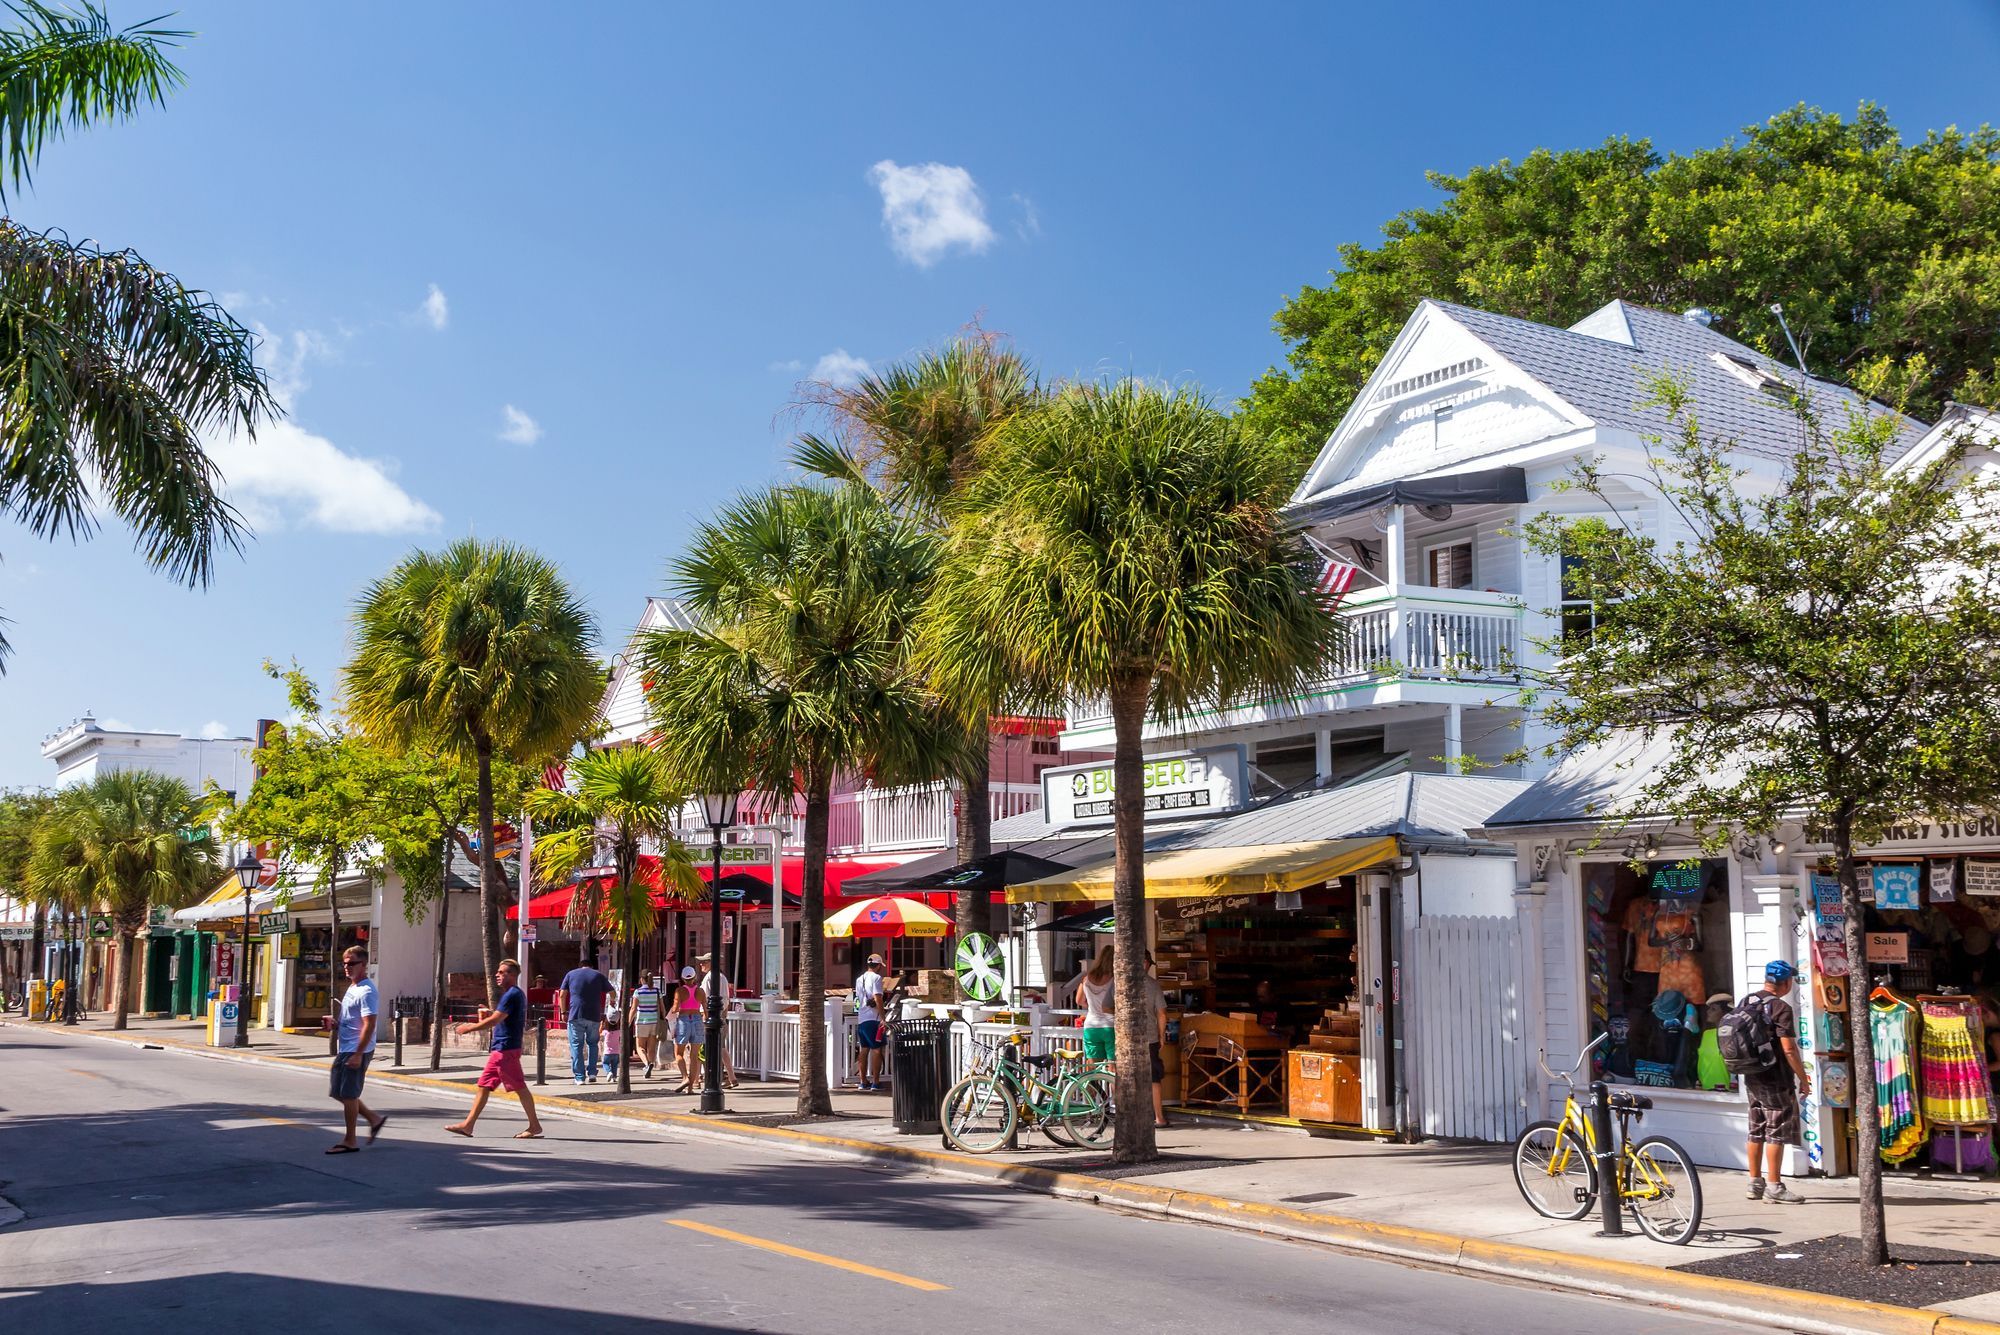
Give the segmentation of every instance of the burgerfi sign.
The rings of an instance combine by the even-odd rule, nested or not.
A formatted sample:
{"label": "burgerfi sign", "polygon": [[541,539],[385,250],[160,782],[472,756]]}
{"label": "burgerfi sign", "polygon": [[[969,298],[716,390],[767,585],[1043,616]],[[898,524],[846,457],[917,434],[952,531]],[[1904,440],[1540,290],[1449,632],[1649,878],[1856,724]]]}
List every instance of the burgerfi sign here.
{"label": "burgerfi sign", "polygon": [[[1143,809],[1148,818],[1197,813],[1208,814],[1241,807],[1246,786],[1246,758],[1243,747],[1237,745],[1146,757],[1142,765]],[[1053,825],[1111,821],[1115,794],[1115,774],[1110,763],[1100,763],[1047,769],[1042,773],[1045,818]]]}

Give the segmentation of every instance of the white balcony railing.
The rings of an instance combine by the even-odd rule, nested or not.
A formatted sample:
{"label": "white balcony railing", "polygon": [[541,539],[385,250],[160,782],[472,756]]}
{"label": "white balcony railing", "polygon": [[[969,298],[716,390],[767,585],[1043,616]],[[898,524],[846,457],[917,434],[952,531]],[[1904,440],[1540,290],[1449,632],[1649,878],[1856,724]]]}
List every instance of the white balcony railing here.
{"label": "white balcony railing", "polygon": [[[1339,616],[1347,632],[1332,673],[1318,684],[1328,690],[1369,681],[1417,680],[1517,683],[1523,606],[1513,595],[1427,589],[1399,594],[1376,588],[1354,595],[1342,605]],[[1072,710],[1067,726],[1072,731],[1109,725],[1108,700],[1100,697],[1079,702]]]}
{"label": "white balcony railing", "polygon": [[[935,783],[888,789],[863,789],[835,794],[830,815],[829,850],[836,855],[915,851],[952,847],[957,839],[956,803],[950,783]],[[803,844],[803,801],[753,802],[747,797],[739,816],[742,823],[775,826],[781,830],[785,848],[795,850]],[[988,803],[994,821],[1039,808],[1041,788],[1036,784],[996,782],[990,785]],[[676,825],[684,837],[706,841],[707,833],[698,804],[690,804]]]}

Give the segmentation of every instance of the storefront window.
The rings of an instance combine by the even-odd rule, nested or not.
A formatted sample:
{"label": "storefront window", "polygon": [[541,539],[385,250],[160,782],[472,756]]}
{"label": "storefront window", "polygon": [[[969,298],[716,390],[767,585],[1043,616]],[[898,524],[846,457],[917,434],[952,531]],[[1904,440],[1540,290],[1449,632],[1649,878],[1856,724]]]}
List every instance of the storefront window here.
{"label": "storefront window", "polygon": [[[1596,1053],[1594,1073],[1609,1080],[1678,1088],[1701,1087],[1699,1055],[1702,1034],[1727,1004],[1708,1005],[1708,999],[1729,992],[1731,985],[1731,923],[1726,860],[1715,859],[1689,862],[1652,862],[1637,868],[1625,861],[1586,863],[1583,872],[1587,983],[1591,1039],[1610,1034],[1610,1041]],[[1727,1081],[1711,1080],[1709,1088],[1727,1088]]]}

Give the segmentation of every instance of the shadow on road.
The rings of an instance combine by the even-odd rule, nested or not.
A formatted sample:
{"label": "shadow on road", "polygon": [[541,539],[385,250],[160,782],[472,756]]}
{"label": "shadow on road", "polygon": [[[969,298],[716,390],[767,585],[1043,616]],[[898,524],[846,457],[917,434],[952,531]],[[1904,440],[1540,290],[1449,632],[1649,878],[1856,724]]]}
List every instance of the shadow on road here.
{"label": "shadow on road", "polygon": [[527,1303],[236,1272],[219,1272],[156,1280],[101,1284],[72,1283],[30,1288],[0,1287],[0,1327],[15,1335],[73,1335],[76,1331],[124,1326],[171,1330],[249,1331],[281,1324],[288,1335],[325,1331],[458,1330],[564,1331],[587,1328],[594,1335],[640,1335],[641,1331],[702,1333],[738,1330],[759,1314],[754,1304],[691,1302],[685,1318],[669,1314],[644,1318]]}

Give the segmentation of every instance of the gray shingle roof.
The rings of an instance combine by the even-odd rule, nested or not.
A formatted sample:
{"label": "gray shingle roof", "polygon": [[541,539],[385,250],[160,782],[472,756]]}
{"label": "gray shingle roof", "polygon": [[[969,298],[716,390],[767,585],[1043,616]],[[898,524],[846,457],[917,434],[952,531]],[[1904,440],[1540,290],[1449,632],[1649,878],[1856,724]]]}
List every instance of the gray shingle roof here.
{"label": "gray shingle roof", "polygon": [[[1628,330],[1632,343],[1575,329],[1563,329],[1435,300],[1429,303],[1600,425],[1658,437],[1671,428],[1663,408],[1637,406],[1649,396],[1648,380],[1664,372],[1687,379],[1704,435],[1734,439],[1747,451],[1779,458],[1790,457],[1799,445],[1800,427],[1790,404],[1775,394],[1747,383],[1714,360],[1716,352],[1754,363],[1796,386],[1799,373],[1705,326],[1663,311],[1618,300],[1587,318],[1579,326],[1607,334]],[[1895,414],[1838,385],[1812,379],[1807,388],[1828,430],[1841,425],[1849,408],[1898,418],[1902,436],[1892,455],[1906,451],[1924,432],[1924,424]]]}

